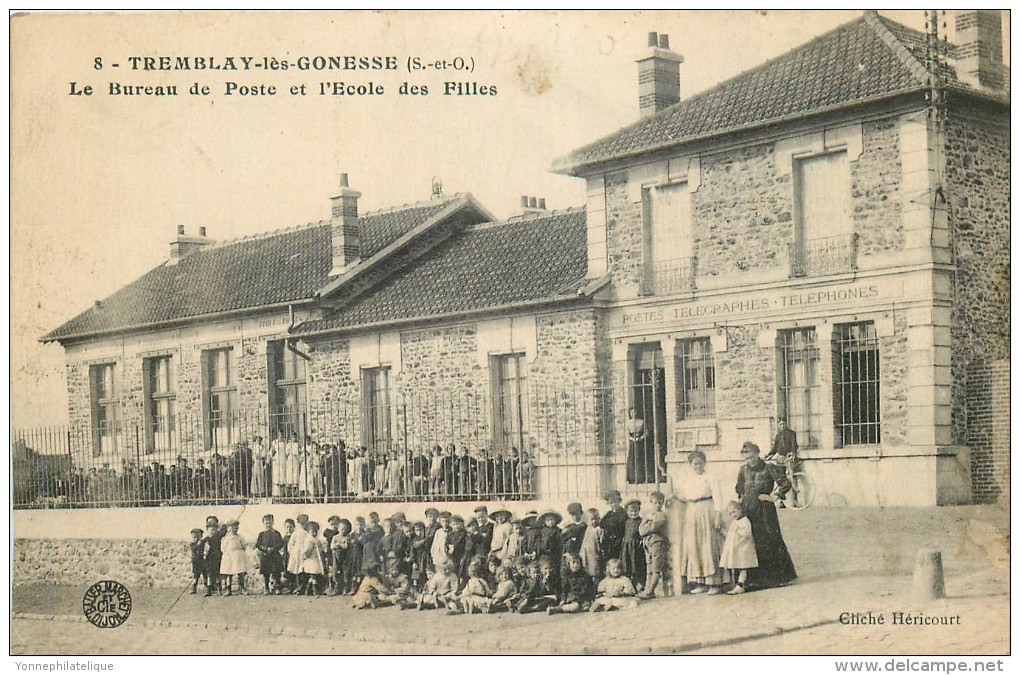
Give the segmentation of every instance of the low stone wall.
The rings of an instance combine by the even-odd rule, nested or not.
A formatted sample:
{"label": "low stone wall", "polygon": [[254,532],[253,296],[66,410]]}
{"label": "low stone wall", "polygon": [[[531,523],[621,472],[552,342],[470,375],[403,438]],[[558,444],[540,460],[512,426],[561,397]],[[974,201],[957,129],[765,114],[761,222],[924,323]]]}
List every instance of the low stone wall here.
{"label": "low stone wall", "polygon": [[128,588],[161,586],[166,587],[183,587],[191,577],[190,558],[186,541],[161,539],[124,540],[114,539],[15,539],[13,549],[13,579],[16,584],[43,582],[76,586],[86,586],[104,579],[112,579],[125,584]]}

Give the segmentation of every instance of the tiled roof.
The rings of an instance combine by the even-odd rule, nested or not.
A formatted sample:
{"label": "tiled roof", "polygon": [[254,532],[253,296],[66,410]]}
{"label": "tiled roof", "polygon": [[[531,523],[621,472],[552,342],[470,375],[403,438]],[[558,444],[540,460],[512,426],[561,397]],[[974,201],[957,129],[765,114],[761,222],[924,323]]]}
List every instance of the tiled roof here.
{"label": "tiled roof", "polygon": [[[565,173],[577,173],[583,167],[699,138],[708,137],[801,115],[920,89],[927,84],[924,69],[926,35],[873,13],[869,13],[778,57],[636,123],[581,148],[555,162],[554,170]],[[960,85],[951,66],[946,64],[942,71],[950,85]],[[943,49],[955,55],[955,47],[946,44]]]}
{"label": "tiled roof", "polygon": [[[158,324],[208,314],[310,299],[328,282],[332,266],[330,225],[328,220],[295,228],[216,244],[190,254],[174,265],[164,263],[43,337],[43,342]],[[455,196],[363,215],[360,219],[364,258],[371,255],[412,229],[432,219],[461,197]]]}
{"label": "tiled roof", "polygon": [[354,300],[323,319],[306,322],[296,327],[295,333],[306,333],[495,308],[519,302],[574,298],[585,284],[587,265],[585,212],[582,208],[543,216],[477,226],[460,234],[387,279],[369,293]]}

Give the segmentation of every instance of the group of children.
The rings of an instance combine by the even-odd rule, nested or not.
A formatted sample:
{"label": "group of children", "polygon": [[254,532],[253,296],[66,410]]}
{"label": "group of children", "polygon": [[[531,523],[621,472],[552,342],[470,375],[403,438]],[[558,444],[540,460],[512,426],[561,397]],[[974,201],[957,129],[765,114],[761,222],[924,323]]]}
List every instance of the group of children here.
{"label": "group of children", "polygon": [[[609,509],[603,514],[574,502],[567,507],[568,523],[557,511],[531,512],[517,519],[507,509],[489,513],[486,506],[477,506],[471,519],[432,508],[425,509],[423,521],[410,522],[401,511],[382,521],[376,512],[350,520],[333,515],[324,531],[304,514],[284,521],[283,534],[276,530],[274,517],[267,514],[253,547],[265,594],[350,595],[355,609],[397,605],[403,609],[445,609],[450,613],[530,612],[565,613],[635,608],[639,600],[673,593],[668,570],[669,544],[663,494],[656,492],[650,495],[651,508],[642,518],[640,501],[633,499],[623,505],[618,490],[604,495]],[[239,535],[237,520],[220,526],[216,517],[208,517],[205,530],[192,530],[192,594],[204,580],[206,596],[219,591],[231,596],[234,587],[246,594],[247,544]]]}

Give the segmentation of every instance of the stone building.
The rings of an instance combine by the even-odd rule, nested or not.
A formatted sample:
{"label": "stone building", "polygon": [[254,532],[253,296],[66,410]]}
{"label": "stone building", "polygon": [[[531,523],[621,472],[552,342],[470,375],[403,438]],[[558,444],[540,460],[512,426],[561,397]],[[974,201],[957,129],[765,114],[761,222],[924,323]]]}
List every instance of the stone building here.
{"label": "stone building", "polygon": [[614,370],[630,384],[629,396],[672,465],[696,447],[718,461],[734,461],[745,439],[768,448],[778,418],[785,418],[797,434],[805,469],[830,504],[943,504],[995,497],[1008,487],[1008,445],[989,427],[995,412],[1009,410],[1003,390],[977,385],[1009,371],[1009,98],[1001,55],[1001,13],[966,10],[955,15],[959,45],[946,44],[872,13],[689,99],[678,99],[679,58],[658,35],[649,34],[649,55],[640,61],[642,120],[559,159],[555,170],[587,181],[588,276],[611,275],[604,311]]}
{"label": "stone building", "polygon": [[[638,62],[640,121],[559,159],[553,170],[587,181],[586,206],[552,213],[531,198],[520,215],[498,222],[470,196],[456,196],[359,216],[358,195],[343,182],[330,221],[223,244],[179,233],[169,261],[43,338],[65,345],[71,422],[96,457],[226,447],[253,434],[300,433],[399,454],[450,442],[481,452],[530,452],[539,498],[593,495],[607,487],[646,490],[675,474],[691,450],[703,449],[712,465],[734,471],[745,439],[767,448],[781,417],[797,432],[806,471],[826,504],[934,505],[995,498],[1008,491],[1008,389],[1001,386],[1009,368],[1009,102],[998,12],[967,11],[957,14],[959,45],[945,44],[872,13],[693,97],[680,99],[680,63],[666,36],[650,35],[648,54]],[[643,427],[639,445],[628,436]]]}

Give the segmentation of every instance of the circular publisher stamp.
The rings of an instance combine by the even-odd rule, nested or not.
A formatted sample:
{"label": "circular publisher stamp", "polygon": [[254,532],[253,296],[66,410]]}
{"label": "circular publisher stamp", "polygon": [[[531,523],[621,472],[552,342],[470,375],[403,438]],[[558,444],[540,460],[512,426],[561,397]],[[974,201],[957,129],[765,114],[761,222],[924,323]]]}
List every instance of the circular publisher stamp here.
{"label": "circular publisher stamp", "polygon": [[129,617],[132,607],[132,600],[128,589],[121,583],[110,580],[103,580],[92,585],[85,593],[83,599],[83,611],[86,618],[94,625],[100,628],[115,628],[123,624]]}

